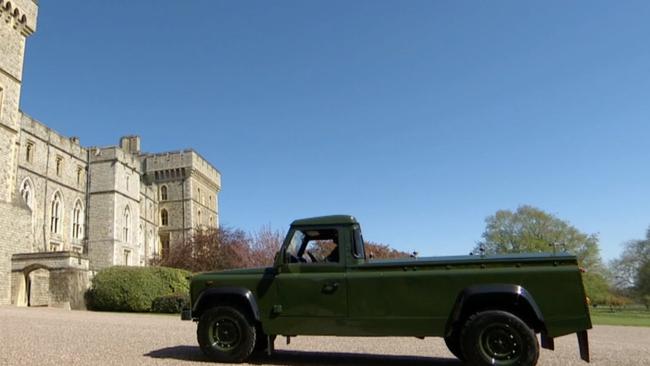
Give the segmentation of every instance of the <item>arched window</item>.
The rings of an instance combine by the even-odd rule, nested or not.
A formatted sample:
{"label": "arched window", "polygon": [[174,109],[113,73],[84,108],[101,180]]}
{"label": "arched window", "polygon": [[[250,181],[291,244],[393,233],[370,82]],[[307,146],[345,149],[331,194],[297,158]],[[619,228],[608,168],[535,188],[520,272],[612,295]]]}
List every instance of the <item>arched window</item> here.
{"label": "arched window", "polygon": [[123,232],[123,239],[124,243],[129,241],[130,221],[130,210],[129,206],[126,206],[123,217],[124,221]]}
{"label": "arched window", "polygon": [[201,226],[202,224],[202,215],[201,210],[198,210],[197,213],[197,220],[198,226]]}
{"label": "arched window", "polygon": [[214,218],[211,214],[209,218],[209,223],[210,227],[214,227]]}
{"label": "arched window", "polygon": [[21,196],[27,205],[30,209],[33,209],[33,190],[32,185],[29,179],[25,179],[21,185],[20,192]]}
{"label": "arched window", "polygon": [[72,238],[78,240],[83,238],[83,233],[84,213],[82,204],[80,200],[77,200],[74,207],[72,215],[73,220],[72,229]]}
{"label": "arched window", "polygon": [[30,141],[28,141],[26,145],[25,156],[27,162],[32,162],[33,160],[34,147],[34,143]]}
{"label": "arched window", "polygon": [[161,225],[164,226],[168,226],[169,222],[169,220],[168,213],[166,209],[162,209],[161,212],[160,217],[161,215]]}
{"label": "arched window", "polygon": [[168,195],[167,188],[164,184],[160,189],[160,199],[161,201],[165,201],[168,199]]}
{"label": "arched window", "polygon": [[202,203],[203,205],[202,199],[202,195],[201,190],[202,189],[198,188],[197,189],[198,202]]}
{"label": "arched window", "polygon": [[62,203],[61,196],[58,191],[53,197],[51,205],[51,218],[50,229],[51,233],[57,234],[60,233],[61,215],[62,210],[61,209]]}

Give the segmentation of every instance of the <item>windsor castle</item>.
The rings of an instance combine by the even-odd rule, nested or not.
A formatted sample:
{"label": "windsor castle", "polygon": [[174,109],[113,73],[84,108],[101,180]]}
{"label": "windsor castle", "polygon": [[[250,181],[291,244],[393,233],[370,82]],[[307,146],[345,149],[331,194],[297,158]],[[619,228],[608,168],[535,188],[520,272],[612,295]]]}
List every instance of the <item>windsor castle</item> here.
{"label": "windsor castle", "polygon": [[117,146],[83,147],[78,138],[63,136],[19,110],[26,39],[36,30],[38,6],[36,0],[0,0],[0,305],[35,306],[62,306],[77,309],[84,308],[83,294],[94,271],[114,265],[146,266],[152,258],[165,255],[175,243],[184,240],[196,227],[219,227],[218,196],[221,187],[220,174],[210,163],[194,150],[154,153],[143,153],[139,136],[122,137]]}

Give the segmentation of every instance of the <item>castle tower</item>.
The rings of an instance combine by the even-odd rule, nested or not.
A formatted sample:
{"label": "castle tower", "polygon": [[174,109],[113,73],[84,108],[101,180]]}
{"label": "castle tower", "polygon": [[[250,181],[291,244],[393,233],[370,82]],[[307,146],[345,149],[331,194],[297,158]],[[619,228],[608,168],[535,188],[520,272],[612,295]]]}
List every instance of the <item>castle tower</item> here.
{"label": "castle tower", "polygon": [[0,139],[3,143],[0,147],[0,201],[10,202],[16,189],[17,149],[19,130],[20,116],[19,107],[26,39],[30,35],[36,30],[37,6],[34,0],[0,0],[0,59]]}
{"label": "castle tower", "polygon": [[21,114],[19,109],[26,38],[36,30],[37,6],[33,0],[0,0],[0,305],[10,304],[12,289],[11,257],[15,253],[26,252],[32,249],[33,241],[31,217],[31,211],[21,200],[17,199],[16,178],[18,166],[18,154]]}

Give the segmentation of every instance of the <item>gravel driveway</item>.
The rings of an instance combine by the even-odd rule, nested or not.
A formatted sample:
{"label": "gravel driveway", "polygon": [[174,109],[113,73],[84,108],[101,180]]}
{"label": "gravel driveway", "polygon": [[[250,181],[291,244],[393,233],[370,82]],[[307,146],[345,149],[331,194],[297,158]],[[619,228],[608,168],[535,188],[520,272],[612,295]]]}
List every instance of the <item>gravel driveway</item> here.
{"label": "gravel driveway", "polygon": [[[81,365],[206,365],[206,361],[197,345],[195,336],[196,324],[191,322],[183,322],[176,316],[69,311],[46,308],[26,308],[0,307],[0,365],[54,365],[58,366]],[[276,344],[277,352],[272,358],[256,360],[253,365],[386,365],[406,366],[419,365],[439,366],[450,365],[460,365],[447,350],[442,339],[378,338],[299,337],[292,339],[291,345],[286,345],[284,339],[277,339]],[[650,328],[599,326],[590,332],[593,365],[650,365]],[[579,359],[575,335],[556,340],[556,352],[542,350],[539,365],[587,365]]]}

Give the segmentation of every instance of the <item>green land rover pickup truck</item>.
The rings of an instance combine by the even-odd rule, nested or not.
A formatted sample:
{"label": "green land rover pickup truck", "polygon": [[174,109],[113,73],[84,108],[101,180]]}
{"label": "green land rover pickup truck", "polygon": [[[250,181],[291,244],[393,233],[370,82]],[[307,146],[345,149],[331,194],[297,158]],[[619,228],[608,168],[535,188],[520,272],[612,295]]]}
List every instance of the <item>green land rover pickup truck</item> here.
{"label": "green land rover pickup truck", "polygon": [[[587,330],[592,327],[580,270],[575,256],[539,254],[503,256],[469,256],[391,260],[371,260],[365,251],[359,223],[352,216],[339,215],[294,220],[272,267],[204,273],[193,276],[190,283],[191,309],[183,310],[182,319],[198,321],[197,338],[202,351],[212,359],[221,362],[244,362],[255,352],[271,354],[276,336],[319,335],[373,337],[381,336],[426,337],[443,337],[450,351],[460,359],[472,365],[536,365],[539,354],[538,333],[543,348],[554,349],[554,337],[576,333],[581,359],[589,361]],[[323,248],[332,249],[323,254]]]}

